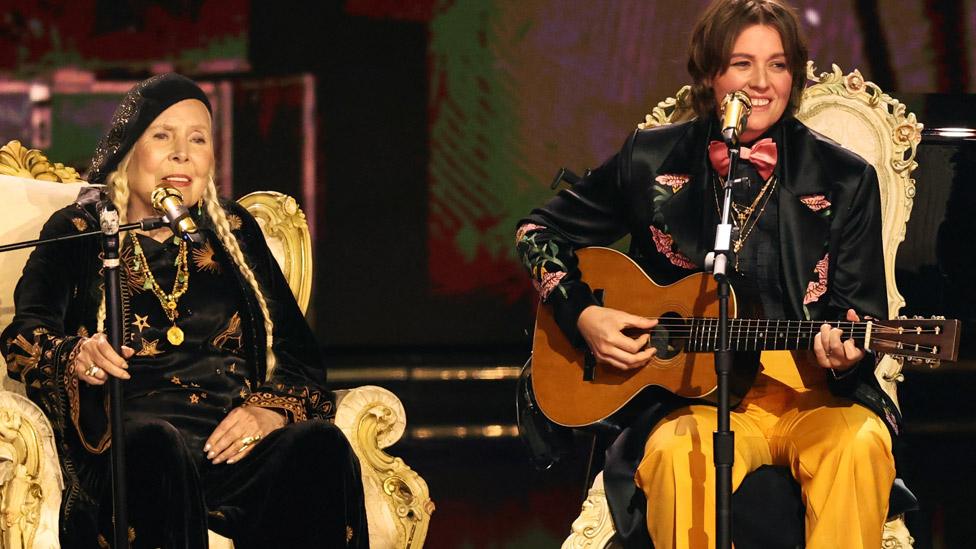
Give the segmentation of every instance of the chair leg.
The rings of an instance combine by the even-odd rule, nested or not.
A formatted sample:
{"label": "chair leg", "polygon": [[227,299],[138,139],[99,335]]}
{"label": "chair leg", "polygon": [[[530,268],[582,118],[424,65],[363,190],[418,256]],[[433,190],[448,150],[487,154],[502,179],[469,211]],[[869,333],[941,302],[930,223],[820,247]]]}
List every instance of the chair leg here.
{"label": "chair leg", "polygon": [[615,531],[603,484],[603,472],[601,471],[595,478],[586,498],[582,505],[581,513],[572,524],[572,532],[562,544],[562,549],[613,549],[619,545],[614,541]]}
{"label": "chair leg", "polygon": [[29,547],[58,548],[58,521],[63,483],[50,424],[43,412],[24,396],[0,389],[0,521],[0,547],[11,548]]}
{"label": "chair leg", "polygon": [[885,524],[882,543],[882,549],[910,549],[914,547],[914,539],[910,534],[904,521],[904,515],[898,515],[890,520]]}

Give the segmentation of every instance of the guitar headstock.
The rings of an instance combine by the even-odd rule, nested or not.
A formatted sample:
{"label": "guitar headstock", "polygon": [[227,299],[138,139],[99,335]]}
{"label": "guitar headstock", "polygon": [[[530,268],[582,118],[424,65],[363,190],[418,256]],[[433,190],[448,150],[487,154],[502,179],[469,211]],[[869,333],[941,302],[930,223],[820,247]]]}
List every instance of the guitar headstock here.
{"label": "guitar headstock", "polygon": [[920,364],[935,367],[942,361],[957,361],[960,330],[960,321],[935,316],[930,318],[918,317],[911,318],[901,317],[893,320],[873,321],[869,345],[872,350],[903,358],[914,364]]}

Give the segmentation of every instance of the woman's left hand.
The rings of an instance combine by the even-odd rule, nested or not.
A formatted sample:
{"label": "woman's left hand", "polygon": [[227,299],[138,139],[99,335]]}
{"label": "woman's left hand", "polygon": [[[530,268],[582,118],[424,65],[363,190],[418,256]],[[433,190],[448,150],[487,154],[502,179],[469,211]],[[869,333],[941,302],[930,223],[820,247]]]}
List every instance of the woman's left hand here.
{"label": "woman's left hand", "polygon": [[273,410],[254,406],[235,408],[222,420],[208,439],[203,449],[209,459],[216,465],[225,461],[229,464],[237,462],[247,456],[254,447],[265,437],[273,431],[282,427],[286,424],[285,416]]}
{"label": "woman's left hand", "polygon": [[[841,342],[842,329],[833,328],[828,324],[823,324],[819,333],[814,339],[814,352],[818,363],[821,367],[835,370],[837,372],[844,372],[859,362],[865,355],[865,351],[856,347],[852,338]],[[846,316],[846,320],[859,323],[860,319],[853,309],[848,309]]]}

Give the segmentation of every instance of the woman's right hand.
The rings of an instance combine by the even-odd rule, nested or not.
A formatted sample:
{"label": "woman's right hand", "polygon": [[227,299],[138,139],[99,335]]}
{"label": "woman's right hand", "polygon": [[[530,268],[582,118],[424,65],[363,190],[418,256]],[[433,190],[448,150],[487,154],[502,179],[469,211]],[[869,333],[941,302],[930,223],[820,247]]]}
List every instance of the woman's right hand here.
{"label": "woman's right hand", "polygon": [[132,349],[123,345],[122,350],[124,357],[115,352],[104,333],[99,332],[89,338],[83,338],[79,344],[80,349],[70,366],[77,378],[91,385],[103,385],[108,379],[108,374],[121,379],[127,379],[131,377],[127,370],[128,366],[126,359],[131,357],[136,352]]}
{"label": "woman's right hand", "polygon": [[656,326],[657,321],[618,310],[593,305],[586,308],[580,315],[577,321],[577,327],[597,360],[623,370],[627,370],[643,366],[654,356],[656,348],[645,348],[650,338],[649,332],[635,339],[624,334],[623,330],[629,328],[648,330]]}

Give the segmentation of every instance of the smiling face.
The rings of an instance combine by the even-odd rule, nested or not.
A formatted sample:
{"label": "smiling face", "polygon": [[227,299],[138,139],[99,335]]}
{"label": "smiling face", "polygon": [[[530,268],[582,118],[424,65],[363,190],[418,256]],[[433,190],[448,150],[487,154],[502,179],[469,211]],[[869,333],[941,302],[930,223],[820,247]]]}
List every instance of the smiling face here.
{"label": "smiling face", "polygon": [[133,146],[131,159],[126,171],[130,190],[127,219],[134,220],[156,215],[151,205],[150,193],[158,187],[166,186],[178,189],[183,194],[185,206],[195,205],[201,199],[214,167],[214,155],[211,116],[205,105],[196,99],[187,99],[174,104],[162,112],[150,125]]}
{"label": "smiling face", "polygon": [[752,112],[748,119],[746,128],[741,137],[742,143],[750,143],[779,120],[789,105],[791,89],[793,81],[779,32],[775,28],[765,25],[753,25],[744,29],[734,41],[728,65],[711,83],[716,99],[719,103],[726,94],[739,90],[746,92],[752,103]]}

